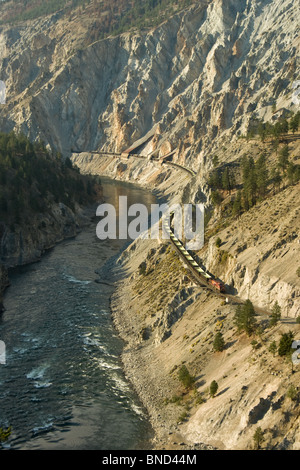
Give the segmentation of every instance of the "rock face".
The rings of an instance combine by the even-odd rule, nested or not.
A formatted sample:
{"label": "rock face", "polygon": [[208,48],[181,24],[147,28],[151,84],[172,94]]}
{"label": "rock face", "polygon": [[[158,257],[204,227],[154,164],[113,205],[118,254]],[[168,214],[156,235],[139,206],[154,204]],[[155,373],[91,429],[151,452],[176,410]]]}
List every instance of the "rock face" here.
{"label": "rock face", "polygon": [[8,269],[13,267],[20,266],[39,261],[44,252],[54,246],[61,241],[67,238],[75,237],[83,226],[88,223],[92,214],[89,209],[82,209],[77,206],[74,211],[61,203],[52,206],[46,213],[33,216],[30,224],[23,226],[18,226],[13,230],[2,223],[1,224],[0,263],[0,313],[4,308],[2,301],[2,297],[6,288],[9,284]]}
{"label": "rock face", "polygon": [[158,125],[156,133],[150,145],[164,153],[167,149],[178,148],[177,158],[197,169],[207,160],[212,145],[222,138],[245,133],[252,116],[270,119],[272,106],[276,102],[277,109],[292,108],[292,84],[297,78],[297,52],[299,45],[297,4],[288,0],[244,0],[237,2],[230,0],[218,0],[211,2],[204,1],[174,16],[155,29],[142,33],[127,33],[99,41],[85,48],[79,48],[79,41],[86,33],[76,20],[67,20],[56,14],[51,17],[11,28],[2,27],[0,31],[0,77],[7,85],[7,104],[1,107],[1,128],[20,130],[34,139],[38,137],[68,156],[72,149],[76,151],[98,149],[120,151]]}
{"label": "rock face", "polygon": [[1,256],[0,261],[8,268],[27,264],[39,260],[43,252],[65,238],[74,237],[77,233],[84,220],[87,223],[87,219],[78,214],[63,204],[61,203],[54,206],[44,214],[39,214],[32,220],[30,225],[17,227],[13,231],[7,227],[4,228],[4,232],[1,239],[0,254]]}
{"label": "rock face", "polygon": [[275,301],[281,306],[283,316],[294,318],[300,316],[300,280],[296,272],[300,263],[299,250],[300,243],[299,234],[299,184],[294,187],[290,187],[278,194],[259,204],[251,211],[245,214],[227,228],[217,233],[222,241],[220,249],[215,246],[216,236],[211,239],[207,250],[203,255],[205,264],[211,272],[217,273],[226,283],[233,292],[238,292],[239,296],[244,299],[250,298],[256,305],[270,312]]}

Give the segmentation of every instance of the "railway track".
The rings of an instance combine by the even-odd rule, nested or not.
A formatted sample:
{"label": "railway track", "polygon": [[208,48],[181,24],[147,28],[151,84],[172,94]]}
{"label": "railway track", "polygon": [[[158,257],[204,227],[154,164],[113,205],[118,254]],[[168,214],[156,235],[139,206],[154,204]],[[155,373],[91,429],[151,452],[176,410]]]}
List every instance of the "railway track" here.
{"label": "railway track", "polygon": [[[180,240],[175,235],[171,228],[168,220],[164,220],[163,222],[165,230],[169,235],[171,243],[181,259],[185,264],[193,280],[200,286],[209,290],[223,299],[226,303],[230,302],[233,304],[242,304],[245,302],[237,296],[226,292],[226,288],[223,282],[218,280],[199,265],[199,264],[186,249]],[[125,155],[121,153],[108,152],[90,151],[91,154],[102,156],[108,156],[116,158],[128,158],[133,157],[146,159],[148,158],[138,154],[128,153]],[[160,161],[164,164],[179,168],[180,169],[189,173],[193,177],[196,173],[192,170],[176,163],[157,158],[152,158],[151,161]],[[253,306],[258,316],[266,317],[270,317],[270,312],[255,306]],[[222,289],[219,288],[223,285]]]}
{"label": "railway track", "polygon": [[[211,288],[210,282],[214,281],[214,276],[213,276],[203,269],[195,259],[191,255],[186,249],[180,240],[176,237],[169,224],[168,220],[164,219],[163,224],[164,228],[168,234],[171,242],[181,257],[186,263],[197,281],[202,285],[206,287]],[[223,283],[219,283],[225,287]],[[226,294],[220,291],[218,292]]]}
{"label": "railway track", "polygon": [[[235,304],[244,304],[245,301],[236,295],[230,294],[227,291],[223,292],[209,283],[214,279],[214,276],[203,269],[192,256],[185,248],[181,241],[176,237],[169,224],[169,220],[164,220],[163,223],[164,228],[169,235],[171,243],[181,259],[185,264],[190,274],[192,279],[201,287],[206,289],[217,295],[221,298],[227,303]],[[270,312],[264,309],[258,307],[254,305],[255,312],[259,317],[267,319],[270,315]]]}
{"label": "railway track", "polygon": [[[93,155],[97,155],[105,157],[106,156],[114,158],[122,158],[127,160],[130,158],[135,158],[147,160],[148,158],[147,156],[143,156],[143,155],[125,152],[120,153],[114,152],[89,151],[85,153],[89,153]],[[151,161],[157,162],[161,162],[162,165],[168,165],[177,168],[186,172],[192,177],[196,175],[196,174],[193,170],[189,168],[174,162],[169,161],[164,158],[167,156],[161,158],[155,157],[151,157]],[[166,155],[169,156],[176,152],[174,151],[169,153],[171,154]]]}

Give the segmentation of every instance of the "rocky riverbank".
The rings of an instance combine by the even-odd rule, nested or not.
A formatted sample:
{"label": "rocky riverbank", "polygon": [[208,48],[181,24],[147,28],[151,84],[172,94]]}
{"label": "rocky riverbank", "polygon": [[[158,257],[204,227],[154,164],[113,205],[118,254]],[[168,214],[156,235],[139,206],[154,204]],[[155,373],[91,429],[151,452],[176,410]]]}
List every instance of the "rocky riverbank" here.
{"label": "rocky riverbank", "polygon": [[[136,271],[141,260],[146,253],[156,252],[157,248],[154,244],[146,246],[143,242],[132,245],[121,257],[120,264],[115,270],[116,279],[123,279],[116,281],[116,289],[111,299],[111,309],[115,328],[125,344],[122,356],[123,367],[126,375],[136,391],[149,415],[150,421],[154,431],[154,437],[150,445],[154,450],[183,450],[187,449],[204,450],[215,448],[208,443],[190,441],[181,429],[182,422],[179,418],[181,408],[177,406],[167,406],[166,401],[179,391],[180,386],[177,380],[170,372],[171,367],[161,349],[161,338],[166,330],[165,326],[156,331],[152,323],[153,318],[159,318],[160,312],[155,316],[148,313],[143,296],[138,295],[134,288],[137,278]],[[178,269],[174,275],[174,279],[183,277]],[[164,296],[167,304],[171,299],[172,293],[169,298],[167,292]],[[126,272],[126,279],[122,274],[124,268]],[[192,293],[194,287],[190,286],[189,292]],[[160,276],[157,282],[161,282]],[[173,353],[176,354],[175,347]]]}

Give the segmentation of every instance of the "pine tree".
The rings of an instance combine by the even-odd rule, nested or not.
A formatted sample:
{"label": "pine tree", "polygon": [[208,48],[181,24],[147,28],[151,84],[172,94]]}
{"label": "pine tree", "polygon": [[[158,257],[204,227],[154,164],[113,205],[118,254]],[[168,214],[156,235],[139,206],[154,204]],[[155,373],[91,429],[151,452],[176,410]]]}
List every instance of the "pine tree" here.
{"label": "pine tree", "polygon": [[210,389],[209,389],[211,397],[214,397],[216,394],[218,389],[218,385],[216,381],[214,380],[213,380],[210,385]]}
{"label": "pine tree", "polygon": [[283,121],[282,119],[280,123],[281,127],[281,132],[284,133],[288,133],[289,127],[289,125],[287,119],[283,119]]}
{"label": "pine tree", "polygon": [[265,140],[266,134],[267,134],[266,127],[265,123],[264,123],[261,121],[258,126],[258,130],[257,130],[262,142],[266,141]]}
{"label": "pine tree", "polygon": [[222,198],[221,193],[220,195],[219,191],[213,191],[211,195],[211,201],[214,206],[219,206],[221,203],[223,199]]}
{"label": "pine tree", "polygon": [[289,149],[288,145],[286,145],[280,150],[278,160],[278,166],[281,170],[285,171],[288,165],[289,161]]}
{"label": "pine tree", "polygon": [[268,185],[268,171],[266,163],[266,159],[265,154],[262,154],[259,158],[256,164],[256,177],[257,189],[259,196],[264,197],[266,193]]}
{"label": "pine tree", "polygon": [[300,120],[300,114],[298,111],[292,118],[290,121],[290,122],[289,126],[292,131],[293,135],[298,129]]}
{"label": "pine tree", "polygon": [[276,301],[273,306],[271,311],[271,315],[270,326],[274,326],[277,324],[281,317],[281,308],[277,301]]}
{"label": "pine tree", "polygon": [[239,217],[242,211],[242,195],[241,190],[238,190],[236,197],[233,204],[232,213],[233,217]]}
{"label": "pine tree", "polygon": [[257,450],[259,450],[263,441],[264,441],[263,433],[261,427],[257,427],[253,437],[255,448]]}
{"label": "pine tree", "polygon": [[274,190],[278,190],[279,192],[282,181],[282,177],[279,171],[273,168],[272,173],[272,174],[271,178],[274,186]]}
{"label": "pine tree", "polygon": [[244,331],[249,335],[252,334],[256,326],[256,322],[255,318],[256,314],[252,303],[248,298],[245,303],[237,306],[234,318],[234,322],[239,332]]}
{"label": "pine tree", "polygon": [[228,167],[226,167],[222,175],[222,188],[225,190],[229,191],[231,188],[230,180],[230,176]]}
{"label": "pine tree", "polygon": [[195,381],[195,377],[191,375],[186,366],[184,365],[183,364],[179,370],[178,375],[179,380],[183,383],[183,384],[186,388],[190,388],[194,385]]}
{"label": "pine tree", "polygon": [[254,206],[256,202],[256,197],[257,185],[256,176],[255,165],[254,161],[252,157],[244,157],[242,164],[243,189],[243,205],[245,210],[247,210]]}
{"label": "pine tree", "polygon": [[223,336],[221,332],[217,332],[214,339],[213,346],[214,350],[218,352],[219,352],[223,351],[225,346],[225,342]]}
{"label": "pine tree", "polygon": [[277,350],[277,346],[275,341],[272,341],[272,342],[269,347],[269,353],[270,351],[273,355],[274,357],[275,355]]}
{"label": "pine tree", "polygon": [[291,352],[291,348],[293,340],[294,335],[293,334],[290,330],[288,333],[283,333],[281,336],[279,344],[278,351],[279,356],[288,356]]}

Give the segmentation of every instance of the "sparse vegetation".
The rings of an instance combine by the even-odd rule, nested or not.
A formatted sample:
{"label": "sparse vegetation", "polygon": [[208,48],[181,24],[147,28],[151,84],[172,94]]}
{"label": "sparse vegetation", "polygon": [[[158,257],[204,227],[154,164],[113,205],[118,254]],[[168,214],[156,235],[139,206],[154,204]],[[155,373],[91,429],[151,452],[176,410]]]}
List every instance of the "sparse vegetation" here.
{"label": "sparse vegetation", "polygon": [[210,385],[209,392],[211,397],[214,398],[218,390],[218,383],[214,380],[213,380]]}
{"label": "sparse vegetation", "polygon": [[7,441],[11,434],[11,427],[6,428],[8,429],[3,429],[1,426],[0,431],[0,444]]}
{"label": "sparse vegetation", "polygon": [[195,382],[195,377],[191,375],[186,366],[184,365],[182,365],[179,370],[178,373],[178,378],[183,385],[188,389],[191,389],[193,386]]}
{"label": "sparse vegetation", "polygon": [[89,16],[94,18],[87,40],[87,44],[102,39],[107,36],[112,34],[116,35],[127,31],[133,28],[139,29],[152,27],[159,24],[170,15],[187,7],[194,2],[191,0],[183,0],[181,3],[174,0],[143,0],[143,2],[135,0],[105,0],[101,1],[81,0],[49,0],[45,3],[40,0],[35,0],[23,2],[19,0],[7,0],[0,5],[1,18],[0,23],[10,23],[14,24],[21,21],[31,20],[49,15],[59,11],[70,19],[78,8],[77,14],[81,14],[87,9]]}
{"label": "sparse vegetation", "polygon": [[181,395],[175,395],[170,398],[172,399],[167,399],[167,397],[164,401],[165,406],[166,405],[170,403],[172,404],[181,405],[183,400],[183,396]]}
{"label": "sparse vegetation", "polygon": [[186,420],[188,416],[188,412],[186,410],[182,412],[178,418],[177,423],[180,423]]}
{"label": "sparse vegetation", "polygon": [[220,264],[225,264],[230,257],[231,256],[229,252],[225,250],[220,250],[219,253],[219,257],[218,259]]}
{"label": "sparse vegetation", "polygon": [[281,336],[278,349],[278,355],[283,357],[284,356],[289,356],[291,353],[291,348],[294,336],[293,332],[291,331],[287,332],[289,333],[283,333]]}
{"label": "sparse vegetation", "polygon": [[298,397],[298,393],[297,388],[293,385],[295,384],[291,384],[288,389],[286,394],[287,398],[288,398],[293,401],[297,401],[296,400]]}
{"label": "sparse vegetation", "polygon": [[200,405],[198,404],[202,404],[206,401],[205,400],[202,394],[200,393],[196,390],[195,391],[195,404]]}
{"label": "sparse vegetation", "polygon": [[225,342],[223,336],[221,332],[217,332],[214,339],[213,346],[213,347],[216,352],[220,352],[224,350],[225,344]]}
{"label": "sparse vegetation", "polygon": [[263,444],[264,438],[263,432],[261,427],[257,427],[253,436],[254,444],[254,446],[255,450],[259,450],[261,447],[262,442]]}
{"label": "sparse vegetation", "polygon": [[273,306],[271,311],[271,315],[270,326],[276,326],[279,321],[281,317],[281,308],[277,301],[276,300]]}
{"label": "sparse vegetation", "polygon": [[251,345],[253,349],[254,350],[258,349],[261,345],[260,344],[257,340],[256,341],[255,339],[251,341]]}

